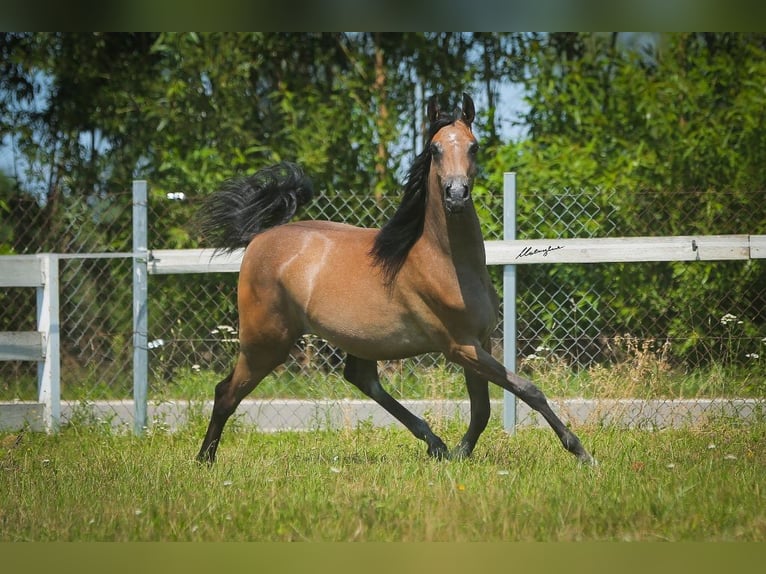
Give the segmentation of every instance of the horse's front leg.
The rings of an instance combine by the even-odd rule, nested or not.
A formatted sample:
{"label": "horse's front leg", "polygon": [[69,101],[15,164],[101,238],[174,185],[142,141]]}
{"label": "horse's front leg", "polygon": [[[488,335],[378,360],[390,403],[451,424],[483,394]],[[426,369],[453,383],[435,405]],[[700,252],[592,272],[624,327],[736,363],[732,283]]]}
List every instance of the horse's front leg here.
{"label": "horse's front leg", "polygon": [[490,405],[488,385],[488,380],[472,370],[465,369],[465,379],[470,401],[470,419],[468,429],[459,443],[451,453],[451,459],[463,459],[471,455],[480,436],[486,428],[490,417]]}
{"label": "horse's front leg", "polygon": [[586,450],[577,436],[559,419],[550,406],[544,394],[530,381],[506,369],[484,349],[478,344],[473,345],[457,345],[452,349],[450,357],[453,361],[511,392],[544,417],[556,434],[564,447],[582,462],[589,464],[594,464],[595,460]]}

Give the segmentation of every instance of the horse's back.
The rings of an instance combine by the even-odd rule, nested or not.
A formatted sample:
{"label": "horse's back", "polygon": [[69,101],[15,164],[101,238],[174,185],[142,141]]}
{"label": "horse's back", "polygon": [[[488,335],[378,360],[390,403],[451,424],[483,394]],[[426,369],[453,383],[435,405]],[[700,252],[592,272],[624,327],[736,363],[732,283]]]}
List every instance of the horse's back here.
{"label": "horse's back", "polygon": [[320,304],[330,293],[342,296],[352,290],[353,285],[363,281],[373,284],[378,282],[368,254],[374,241],[375,231],[336,222],[313,220],[296,222],[273,228],[254,237],[246,249],[241,266],[239,282],[240,307],[254,305],[256,300],[273,307],[283,313],[289,311],[284,305],[292,305],[302,312],[310,313],[312,305]]}
{"label": "horse's back", "polygon": [[286,264],[292,263],[307,266],[321,257],[327,257],[327,250],[332,247],[337,258],[355,256],[366,253],[370,249],[376,231],[342,223],[320,220],[298,221],[272,228],[255,236],[246,248],[240,272],[246,274],[253,268],[261,268],[265,265],[284,269]]}

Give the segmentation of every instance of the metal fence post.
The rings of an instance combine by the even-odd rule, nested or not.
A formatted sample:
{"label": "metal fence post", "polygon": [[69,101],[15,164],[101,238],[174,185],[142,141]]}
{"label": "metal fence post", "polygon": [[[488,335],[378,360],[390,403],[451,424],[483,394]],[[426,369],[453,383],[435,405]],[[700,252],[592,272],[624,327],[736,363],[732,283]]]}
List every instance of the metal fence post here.
{"label": "metal fence post", "polygon": [[147,309],[148,287],[147,262],[148,258],[147,220],[147,182],[143,180],[133,181],[133,367],[134,429],[135,435],[142,435],[147,425],[148,358],[148,317]]}
{"label": "metal fence post", "polygon": [[38,401],[44,405],[44,411],[43,418],[46,432],[55,432],[59,429],[60,421],[60,328],[59,305],[59,263],[58,256],[54,254],[43,254],[39,256],[43,277],[43,286],[37,288],[37,328],[43,335],[43,360],[38,363]]}
{"label": "metal fence post", "polygon": [[[503,358],[506,369],[516,371],[516,265],[505,265],[503,271]],[[503,240],[516,240],[516,174],[512,172],[505,172],[503,180],[503,193],[504,229]],[[504,407],[503,411],[504,429],[510,433],[515,432],[517,399],[512,393],[504,390]]]}

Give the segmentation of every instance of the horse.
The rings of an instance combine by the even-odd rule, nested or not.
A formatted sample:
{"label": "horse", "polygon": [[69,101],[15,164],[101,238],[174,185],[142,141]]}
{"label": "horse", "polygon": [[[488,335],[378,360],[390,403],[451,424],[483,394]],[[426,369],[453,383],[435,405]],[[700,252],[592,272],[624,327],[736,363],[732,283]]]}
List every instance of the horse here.
{"label": "horse", "polygon": [[[392,218],[379,230],[320,220],[292,220],[299,209],[313,198],[313,184],[298,165],[286,161],[263,169],[250,176],[229,180],[204,203],[201,225],[203,236],[212,239],[218,249],[231,251],[245,246],[238,282],[239,354],[232,372],[215,387],[214,404],[208,427],[196,460],[212,465],[225,424],[243,398],[255,389],[262,379],[285,361],[297,339],[308,332],[319,336],[346,352],[343,376],[405,426],[416,437],[426,443],[428,456],[440,459],[469,457],[488,423],[490,412],[488,380],[511,392],[544,417],[567,450],[586,464],[594,461],[577,436],[556,416],[543,393],[532,383],[507,369],[490,354],[489,337],[498,319],[499,300],[488,274],[482,233],[471,195],[477,168],[478,143],[471,129],[476,112],[471,97],[463,92],[462,103],[449,113],[442,110],[435,95],[427,101],[428,139],[408,172],[402,199]],[[429,352],[438,352],[463,368],[470,405],[469,427],[452,451],[425,421],[408,410],[385,390],[379,379],[377,361],[401,359]]]}

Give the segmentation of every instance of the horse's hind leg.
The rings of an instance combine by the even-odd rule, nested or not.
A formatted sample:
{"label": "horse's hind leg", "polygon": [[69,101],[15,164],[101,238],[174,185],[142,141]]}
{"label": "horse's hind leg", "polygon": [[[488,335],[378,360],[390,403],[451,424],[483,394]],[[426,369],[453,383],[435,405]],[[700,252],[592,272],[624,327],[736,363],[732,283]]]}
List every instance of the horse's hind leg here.
{"label": "horse's hind leg", "polygon": [[213,409],[205,437],[197,457],[198,461],[210,464],[214,462],[219,441],[226,423],[244,397],[254,390],[264,377],[285,360],[289,351],[289,346],[285,346],[286,350],[280,349],[280,353],[268,352],[269,353],[241,350],[237,363],[232,373],[218,384],[215,389],[215,396]]}
{"label": "horse's hind leg", "polygon": [[226,422],[237,406],[224,405],[224,397],[227,393],[226,389],[230,386],[236,370],[236,367],[226,378],[218,383],[215,388],[215,400],[212,415],[200,450],[196,458],[198,462],[206,462],[210,464],[214,462],[216,452],[219,440]]}
{"label": "horse's hind leg", "polygon": [[379,379],[376,362],[362,359],[348,354],[344,371],[345,378],[374,400],[399,421],[416,437],[426,442],[428,446],[428,454],[435,458],[448,458],[448,450],[443,440],[433,433],[427,422],[416,416],[384,390]]}

